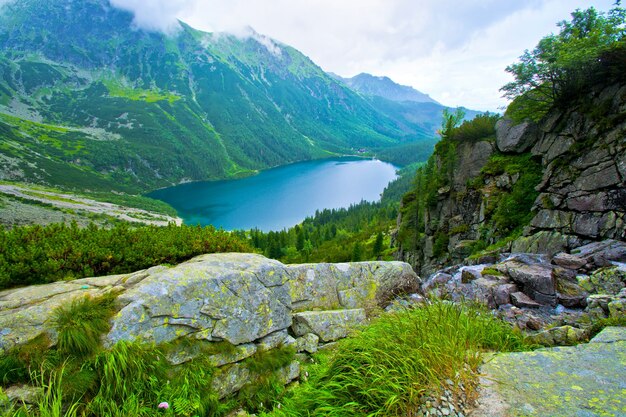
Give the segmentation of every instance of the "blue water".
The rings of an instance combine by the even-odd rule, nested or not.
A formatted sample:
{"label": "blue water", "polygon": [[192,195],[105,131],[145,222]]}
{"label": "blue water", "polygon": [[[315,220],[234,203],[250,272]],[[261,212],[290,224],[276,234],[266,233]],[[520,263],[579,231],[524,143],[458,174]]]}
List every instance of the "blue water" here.
{"label": "blue water", "polygon": [[258,228],[265,231],[282,229],[300,223],[307,217],[322,209],[347,207],[362,200],[377,201],[387,184],[397,176],[395,166],[376,160],[369,160],[354,158],[337,158],[303,162],[263,171],[257,175],[235,180],[187,183],[150,193],[149,197],[165,201],[175,208],[186,224],[212,225],[229,230]]}

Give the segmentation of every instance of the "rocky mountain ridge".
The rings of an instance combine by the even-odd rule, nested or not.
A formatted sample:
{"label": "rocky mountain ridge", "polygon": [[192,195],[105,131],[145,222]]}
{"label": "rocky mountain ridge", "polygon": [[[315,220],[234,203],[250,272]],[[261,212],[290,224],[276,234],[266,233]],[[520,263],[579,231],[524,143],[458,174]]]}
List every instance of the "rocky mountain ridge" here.
{"label": "rocky mountain ridge", "polygon": [[[626,240],[626,120],[626,88],[623,84],[597,85],[582,98],[567,109],[554,109],[539,123],[527,122],[516,124],[505,118],[497,122],[495,131],[480,138],[468,141],[447,142],[448,148],[434,152],[433,168],[448,180],[435,192],[432,199],[417,215],[404,211],[399,221],[400,232],[416,230],[410,222],[416,222],[421,233],[414,233],[414,240],[405,239],[398,258],[411,263],[421,276],[427,276],[443,266],[462,262],[477,263],[482,257],[504,252],[531,252],[551,256],[560,252],[569,252],[583,245],[606,239]],[[511,234],[512,228],[524,226],[522,236]],[[494,245],[485,250],[484,242]],[[405,208],[410,201],[405,198]]]}
{"label": "rocky mountain ridge", "polygon": [[398,84],[386,76],[376,76],[366,73],[362,73],[350,78],[341,77],[335,74],[330,74],[343,82],[351,88],[364,95],[377,96],[393,101],[399,102],[403,102],[407,101],[421,103],[439,103],[433,99],[427,94],[421,92],[409,86],[402,85]]}

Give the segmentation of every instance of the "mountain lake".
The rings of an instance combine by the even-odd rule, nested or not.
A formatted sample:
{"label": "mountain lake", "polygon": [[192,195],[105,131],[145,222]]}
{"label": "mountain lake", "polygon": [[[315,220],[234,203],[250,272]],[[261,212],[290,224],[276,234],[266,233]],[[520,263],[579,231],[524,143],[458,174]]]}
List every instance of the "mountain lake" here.
{"label": "mountain lake", "polygon": [[298,224],[317,210],[347,207],[363,200],[370,201],[378,201],[382,192],[389,182],[396,178],[396,166],[377,160],[349,157],[343,157],[296,163],[263,171],[254,176],[233,180],[197,182],[187,183],[151,192],[148,196],[166,202],[175,208],[186,224],[212,225],[228,230],[257,228],[264,231],[278,230]]}

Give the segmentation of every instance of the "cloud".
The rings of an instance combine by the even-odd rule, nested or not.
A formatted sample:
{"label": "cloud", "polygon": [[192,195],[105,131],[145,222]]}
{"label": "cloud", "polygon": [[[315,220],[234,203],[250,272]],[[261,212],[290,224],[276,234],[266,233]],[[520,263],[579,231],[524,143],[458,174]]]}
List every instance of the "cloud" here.
{"label": "cloud", "polygon": [[[495,111],[506,103],[498,89],[511,79],[504,69],[526,49],[532,49],[540,38],[556,30],[556,22],[569,18],[569,13],[578,8],[586,8],[592,5],[601,10],[609,10],[615,0],[463,0],[271,0],[110,0],[113,4],[135,13],[135,22],[139,26],[156,30],[171,28],[178,18],[196,28],[211,32],[225,31],[240,36],[250,36],[245,28],[252,26],[257,32],[300,50],[325,70],[345,76],[352,76],[362,72],[388,76],[397,82],[413,86],[445,104]],[[274,44],[269,38],[261,38],[271,52]]]}
{"label": "cloud", "polygon": [[111,5],[120,9],[132,12],[134,16],[134,24],[143,29],[151,31],[160,31],[166,33],[171,33],[177,30],[179,26],[177,15],[190,6],[191,0],[110,0]]}

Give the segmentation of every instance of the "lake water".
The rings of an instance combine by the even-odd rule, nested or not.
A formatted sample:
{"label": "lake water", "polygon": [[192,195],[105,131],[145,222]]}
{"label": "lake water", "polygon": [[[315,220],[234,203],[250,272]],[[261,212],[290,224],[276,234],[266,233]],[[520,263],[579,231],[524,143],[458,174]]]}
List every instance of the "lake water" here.
{"label": "lake water", "polygon": [[387,184],[396,177],[396,169],[393,165],[379,161],[354,158],[339,158],[303,162],[280,167],[264,171],[255,176],[234,180],[189,183],[151,192],[149,196],[166,202],[175,208],[186,224],[212,225],[229,230],[258,228],[265,231],[282,229],[300,223],[307,217],[322,209],[347,207],[362,200],[377,201]]}

